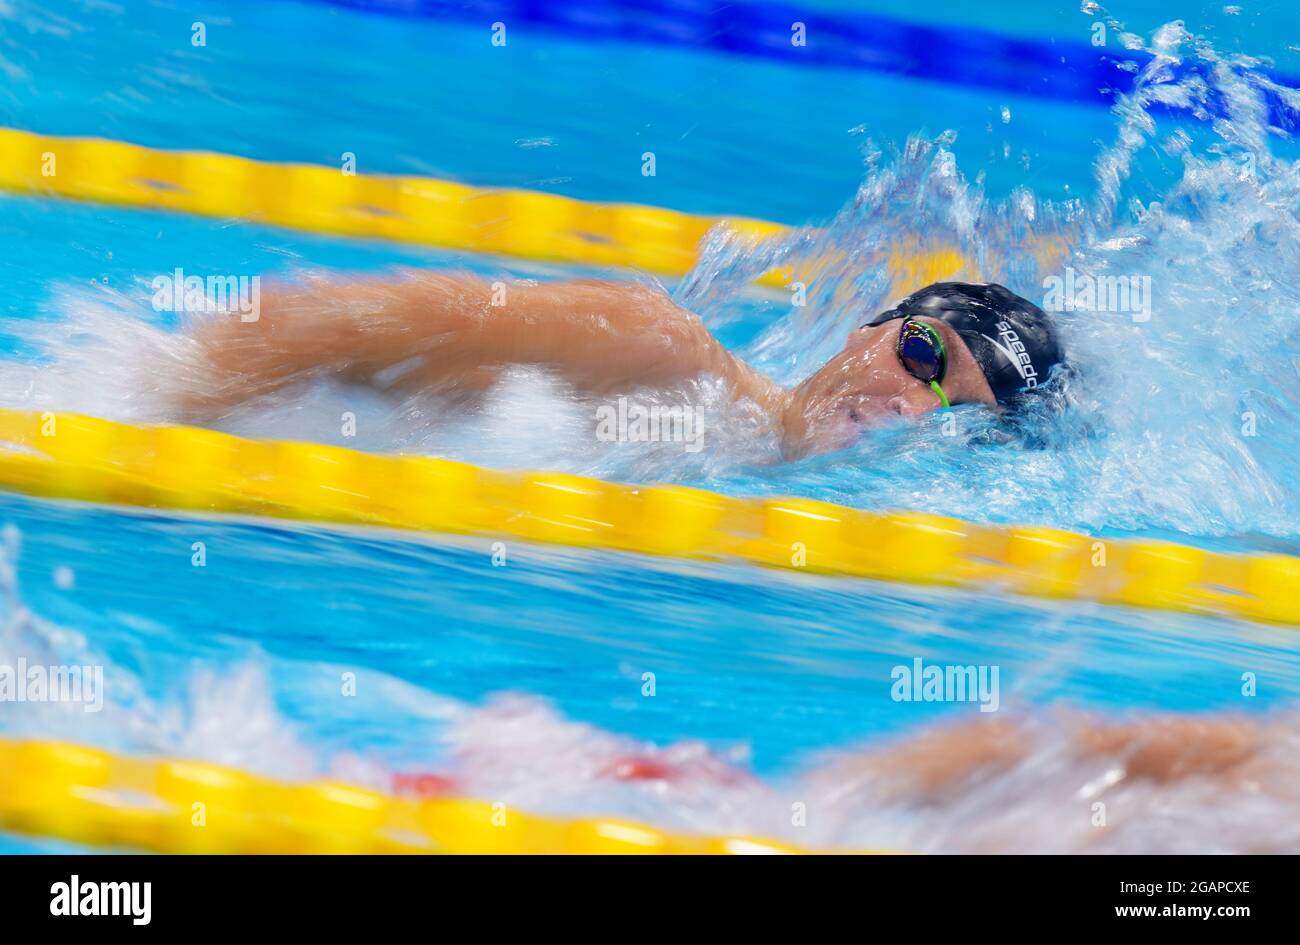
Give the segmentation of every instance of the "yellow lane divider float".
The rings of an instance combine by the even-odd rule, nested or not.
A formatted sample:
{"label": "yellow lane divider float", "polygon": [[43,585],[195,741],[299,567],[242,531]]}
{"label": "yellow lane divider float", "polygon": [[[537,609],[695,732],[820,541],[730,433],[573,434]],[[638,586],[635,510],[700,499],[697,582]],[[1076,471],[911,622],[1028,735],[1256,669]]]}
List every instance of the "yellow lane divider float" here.
{"label": "yellow lane divider float", "polygon": [[[212,152],[160,150],[107,139],[46,136],[0,127],[0,190],[246,221],[332,235],[381,239],[556,263],[629,268],[680,277],[694,265],[702,237],[722,219],[643,205],[593,203],[539,191],[476,187],[443,180],[411,176],[345,175],[339,168],[307,164],[274,163]],[[974,262],[955,249],[913,247],[891,254],[887,266],[900,291],[974,271]],[[724,222],[744,236],[757,241],[786,231],[779,223],[729,216]],[[790,272],[768,272],[762,284],[778,287],[790,284]]]}
{"label": "yellow lane divider float", "polygon": [[796,853],[805,851],[764,839],[671,834],[642,824],[611,819],[560,820],[533,816],[482,800],[398,798],[353,785],[329,782],[299,784],[279,782],[207,762],[132,758],[73,743],[0,739],[0,829],[94,846],[189,854],[460,853],[732,853]]}
{"label": "yellow lane divider float", "polygon": [[1279,554],[1232,555],[1160,541],[1101,539],[1045,527],[980,525],[920,512],[873,513],[800,498],[738,499],[678,486],[624,486],[562,473],[502,473],[444,459],[378,455],[311,443],[250,440],[198,428],[131,426],[85,416],[0,410],[0,487],[36,495],[151,507],[246,514],[524,539],[529,541],[696,559],[738,559],[766,566],[911,583],[974,587],[1044,597],[1094,600],[1150,608],[1228,614],[1256,620],[1300,625],[1300,558]]}

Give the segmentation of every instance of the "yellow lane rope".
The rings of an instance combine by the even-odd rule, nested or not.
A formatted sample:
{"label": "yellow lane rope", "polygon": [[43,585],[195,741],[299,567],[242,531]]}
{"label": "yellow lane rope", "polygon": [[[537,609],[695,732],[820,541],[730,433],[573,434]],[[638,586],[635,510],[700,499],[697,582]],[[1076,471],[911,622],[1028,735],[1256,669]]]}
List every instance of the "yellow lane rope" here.
{"label": "yellow lane rope", "polygon": [[800,853],[800,849],[764,839],[734,836],[715,837],[672,834],[647,825],[612,819],[553,819],[526,814],[486,800],[397,798],[364,788],[336,782],[284,783],[206,762],[133,758],[71,743],[0,738],[0,829],[94,846],[189,854],[552,853],[597,854],[632,853],[695,853],[699,854]]}
{"label": "yellow lane rope", "polygon": [[[212,152],[160,150],[107,139],[48,136],[0,127],[0,190],[262,223],[318,233],[388,240],[558,263],[629,268],[680,277],[695,263],[701,238],[722,219],[643,205],[593,203],[548,193],[518,189],[480,188],[443,180],[411,176],[347,175],[339,168],[306,164],[274,163]],[[955,249],[912,248],[892,253],[888,267],[900,291],[964,273],[974,276],[974,263]],[[757,240],[785,231],[778,223],[730,216],[724,222],[745,236]],[[790,272],[771,272],[760,281],[778,288],[790,284]]]}
{"label": "yellow lane rope", "polygon": [[678,486],[625,486],[567,474],[543,472],[502,473],[444,459],[378,455],[311,443],[250,440],[198,428],[132,426],[79,415],[0,410],[0,487],[42,496],[151,507],[246,514],[524,539],[537,542],[697,559],[742,559],[759,565],[902,582],[970,587],[1054,598],[1084,599],[1157,609],[1228,614],[1256,620],[1300,625],[1300,558],[1279,554],[1224,554],[1162,541],[1102,539],[1045,527],[980,525],[920,512],[872,513],[801,498],[738,499]]}

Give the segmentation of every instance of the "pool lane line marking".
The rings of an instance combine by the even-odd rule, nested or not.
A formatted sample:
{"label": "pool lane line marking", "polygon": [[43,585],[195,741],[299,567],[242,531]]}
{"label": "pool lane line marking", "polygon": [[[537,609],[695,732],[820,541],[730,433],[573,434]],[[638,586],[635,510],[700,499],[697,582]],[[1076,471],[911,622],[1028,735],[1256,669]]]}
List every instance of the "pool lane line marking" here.
{"label": "pool lane line marking", "polygon": [[[47,136],[12,128],[0,128],[0,191],[236,220],[334,236],[380,239],[552,263],[633,269],[669,276],[684,276],[698,260],[699,245],[711,228],[722,223],[752,242],[791,232],[780,224],[743,217],[709,217],[644,205],[595,203],[538,191],[476,187],[439,179],[394,175],[345,175],[340,168],[312,164],[268,162],[214,152],[161,150],[109,139]],[[883,262],[899,295],[916,286],[964,274],[975,277],[975,259],[953,247],[922,247],[919,243],[890,250]],[[757,281],[771,288],[788,287],[795,277],[810,283],[819,267],[810,265],[771,271]],[[1059,257],[1061,247],[1036,250],[1042,259]]]}
{"label": "pool lane line marking", "polygon": [[[971,24],[920,23],[880,14],[810,9],[776,3],[717,3],[712,0],[675,0],[664,9],[643,0],[604,0],[595,6],[583,0],[465,2],[461,0],[303,0],[367,13],[479,27],[491,54],[528,51],[532,28],[558,40],[601,40],[699,51],[704,53],[766,60],[792,66],[872,72],[938,83],[961,89],[980,89],[1062,103],[1111,107],[1117,91],[1131,90],[1135,78],[1154,58],[1149,52],[1123,49],[1119,35],[1107,36],[1107,46],[1092,46],[1092,22],[1081,19],[1070,33],[1090,41],[1011,36]],[[1272,89],[1262,88],[1270,124],[1288,134],[1300,130],[1300,110]],[[1198,62],[1177,62],[1166,67],[1176,80],[1207,74],[1208,66]],[[1259,69],[1264,78],[1290,91],[1300,87],[1300,78]],[[1151,103],[1148,108],[1184,118],[1194,117],[1191,111],[1171,104]],[[1207,112],[1210,119],[1228,115],[1220,95],[1211,96]],[[505,25],[505,47],[488,47],[495,22]]]}
{"label": "pool lane line marking", "polygon": [[917,511],[873,512],[793,497],[736,498],[677,485],[623,485],[564,473],[495,471],[445,459],[368,453],[313,443],[252,440],[188,426],[134,426],[76,414],[0,411],[0,488],[39,496],[132,506],[378,526],[699,560],[742,561],[761,566],[849,577],[1233,617],[1300,626],[1300,557],[1273,553],[1228,554],[1166,541],[1094,537],[1049,527],[981,524]]}
{"label": "pool lane line marking", "polygon": [[[319,165],[274,163],[209,152],[159,150],[107,139],[53,137],[0,127],[0,190],[11,192],[246,221],[323,234],[380,239],[548,262],[636,269],[671,276],[683,276],[697,262],[699,243],[714,225],[725,224],[754,242],[790,231],[778,224],[741,217],[714,218],[641,205],[592,203],[543,192],[481,188],[428,178],[373,175],[346,176],[338,169]],[[883,258],[893,297],[938,280],[978,275],[975,258],[952,246],[922,246],[919,241],[890,249]],[[767,273],[757,281],[770,288],[788,287],[794,279],[812,283],[823,263],[811,262]],[[1043,238],[1027,249],[1047,268],[1065,256],[1064,244]],[[44,176],[51,155],[56,173]]]}
{"label": "pool lane line marking", "polygon": [[[0,829],[94,846],[180,854],[547,854],[780,854],[814,852],[766,839],[744,836],[703,836],[668,832],[644,824],[609,818],[559,819],[528,814],[498,803],[468,799],[395,796],[339,782],[289,783],[198,760],[134,758],[74,743],[0,737]],[[194,821],[201,810],[201,827]]]}
{"label": "pool lane line marking", "polygon": [[[640,205],[591,203],[536,191],[477,187],[431,178],[343,173],[340,168],[312,164],[268,162],[214,152],[161,150],[108,139],[54,137],[13,129],[0,129],[0,189],[131,207],[142,207],[281,226],[310,232],[370,238],[563,263],[625,267],[672,275],[684,274],[694,262],[696,244],[719,219]],[[727,222],[750,237],[761,238],[783,232],[781,225],[736,217]],[[52,156],[55,173],[45,177],[46,155]]]}

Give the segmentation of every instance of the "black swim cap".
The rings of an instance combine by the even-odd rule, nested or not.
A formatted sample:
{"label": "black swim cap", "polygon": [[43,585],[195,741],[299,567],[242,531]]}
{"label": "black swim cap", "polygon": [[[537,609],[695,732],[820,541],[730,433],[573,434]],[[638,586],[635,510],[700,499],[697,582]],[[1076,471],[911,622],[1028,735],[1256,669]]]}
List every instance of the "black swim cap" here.
{"label": "black swim cap", "polygon": [[933,284],[916,292],[867,323],[869,327],[910,316],[924,316],[945,322],[963,339],[983,372],[999,405],[1010,408],[1023,395],[1045,384],[1053,367],[1065,363],[1055,329],[1047,313],[1037,306],[1000,285],[946,282]]}

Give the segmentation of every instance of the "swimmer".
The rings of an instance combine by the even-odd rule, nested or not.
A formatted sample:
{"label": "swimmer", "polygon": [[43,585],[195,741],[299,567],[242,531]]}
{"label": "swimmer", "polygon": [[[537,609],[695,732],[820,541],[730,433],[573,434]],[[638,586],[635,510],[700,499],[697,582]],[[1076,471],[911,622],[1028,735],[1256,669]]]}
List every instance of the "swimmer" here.
{"label": "swimmer", "polygon": [[849,447],[865,429],[897,416],[910,418],[957,404],[978,403],[1005,414],[1042,392],[1063,356],[1051,318],[1034,304],[995,284],[936,283],[912,294],[851,333],[843,350],[790,391],[727,351],[698,318],[650,287],[590,280],[502,285],[466,275],[411,272],[396,278],[370,278],[343,283],[326,280],[265,290],[256,322],[227,317],[195,327],[205,378],[185,399],[192,420],[210,421],[225,409],[304,379],[328,376],[389,391],[484,391],[511,365],[544,365],[575,388],[601,396],[648,387],[665,387],[700,376],[721,377],[734,398],[756,403],[778,432],[787,459]]}

